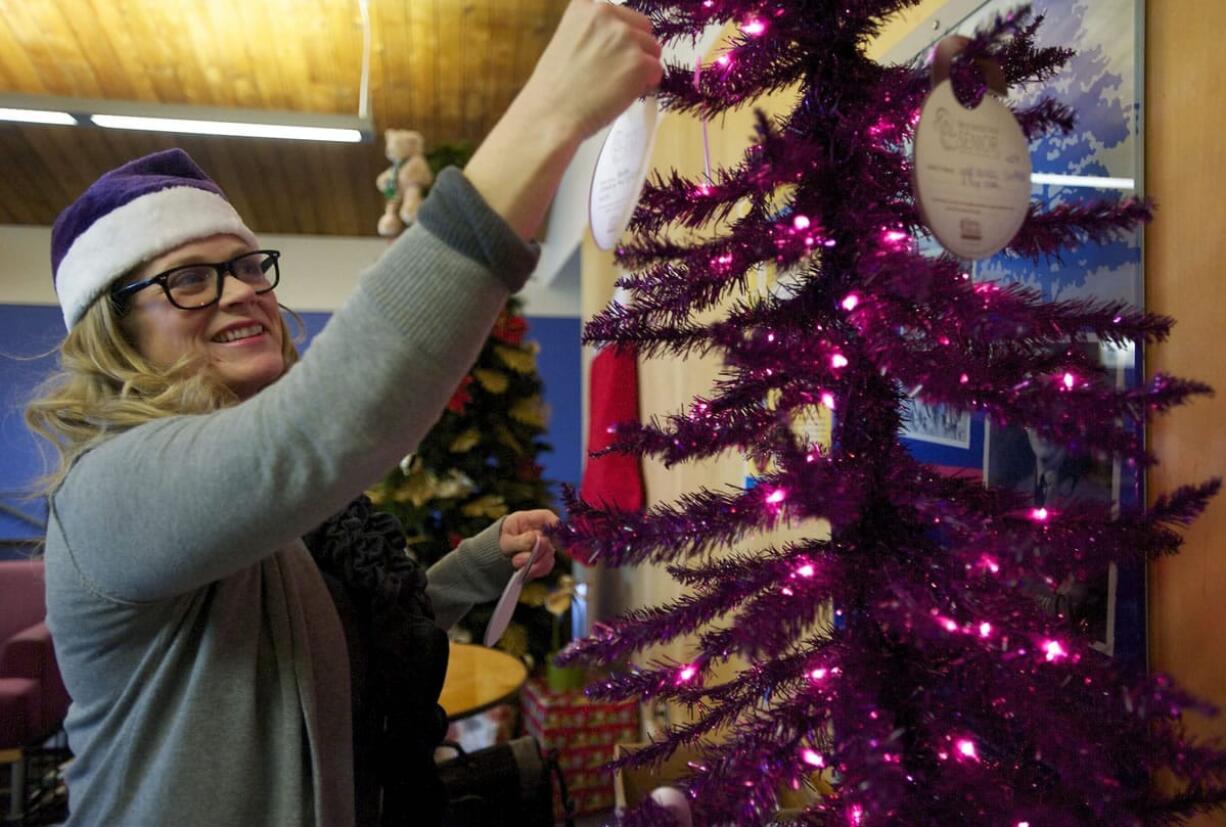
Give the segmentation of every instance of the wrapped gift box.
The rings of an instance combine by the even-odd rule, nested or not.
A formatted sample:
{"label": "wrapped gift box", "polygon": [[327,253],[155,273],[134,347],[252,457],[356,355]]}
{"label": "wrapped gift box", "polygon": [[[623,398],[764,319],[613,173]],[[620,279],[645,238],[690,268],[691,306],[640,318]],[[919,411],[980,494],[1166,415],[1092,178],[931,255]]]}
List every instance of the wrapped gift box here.
{"label": "wrapped gift box", "polygon": [[[612,774],[599,768],[612,760],[616,743],[637,740],[639,736],[638,703],[634,700],[607,702],[589,699],[579,690],[552,692],[543,681],[529,681],[522,690],[521,699],[526,732],[537,738],[543,748],[555,751],[578,815],[612,809],[614,798]],[[555,801],[555,814],[561,817],[560,801]]]}

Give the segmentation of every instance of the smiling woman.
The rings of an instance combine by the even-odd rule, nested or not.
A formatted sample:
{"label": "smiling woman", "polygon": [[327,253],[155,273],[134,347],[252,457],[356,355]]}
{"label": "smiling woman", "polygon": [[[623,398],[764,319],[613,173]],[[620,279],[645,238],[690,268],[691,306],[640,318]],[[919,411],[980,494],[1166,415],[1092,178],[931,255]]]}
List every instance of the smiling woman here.
{"label": "smiling woman", "polygon": [[[244,399],[281,376],[298,358],[272,291],[279,279],[278,252],[257,250],[259,243],[216,186],[182,150],[174,149],[132,161],[104,175],[57,220],[52,239],[52,266],[68,333],[61,346],[61,370],[46,381],[27,410],[27,423],[60,451],[60,466],[42,482],[47,491],[54,491],[78,456],[117,433],[155,418],[184,413],[206,413]],[[211,341],[238,328],[258,325],[261,331],[244,343]]]}
{"label": "smiling woman", "polygon": [[[48,379],[27,410],[27,423],[60,450],[61,464],[43,483],[48,491],[55,489],[78,456],[118,432],[158,417],[187,413],[206,413],[247,398],[280,377],[298,358],[273,292],[279,280],[279,252],[259,250],[255,239],[215,185],[182,150],[170,150],[133,161],[105,175],[56,221],[52,255],[57,287],[69,332],[61,347],[61,371]],[[120,229],[131,242],[125,246],[112,242]],[[184,218],[167,222],[168,209]]]}
{"label": "smiling woman", "polygon": [[[27,411],[28,422],[61,449],[61,467],[47,485],[51,506],[46,546],[48,621],[72,704],[65,725],[76,760],[67,772],[74,824],[194,822],[176,811],[183,798],[207,797],[192,781],[209,775],[227,800],[199,810],[209,823],[371,823],[412,799],[428,814],[441,806],[428,757],[444,726],[436,701],[448,657],[444,632],[476,602],[494,597],[553,515],[544,511],[512,513],[424,573],[407,558],[400,528],[352,498],[408,449],[436,414],[509,290],[521,285],[536,257],[455,169],[444,176],[417,233],[390,250],[292,377],[286,372],[298,359],[275,298],[279,254],[262,249],[202,171],[180,150],[135,160],[98,181],[58,221],[52,236],[56,281],[70,332],[61,347],[61,371]],[[394,732],[401,766],[411,778],[381,796],[365,753]],[[239,745],[231,774],[217,774],[203,744],[219,731]],[[436,239],[445,235],[470,250],[477,235],[501,240],[502,252],[470,258]],[[141,202],[169,192],[197,203],[169,219]],[[406,705],[389,724],[390,711],[376,700],[393,685]],[[236,791],[251,783],[280,786],[277,796],[261,801]],[[469,292],[440,311],[439,279]],[[352,369],[367,349],[387,354],[384,362],[363,372]],[[100,254],[82,257],[98,240],[99,226],[111,241]],[[117,791],[143,786],[146,778],[157,788],[133,798]],[[99,764],[96,755],[124,748],[125,759]],[[406,413],[407,423],[379,416],[384,405]],[[532,573],[537,577],[552,566],[552,545]],[[428,290],[429,299],[402,292],[405,284]],[[166,720],[172,709],[188,718]]]}
{"label": "smiling woman", "polygon": [[660,81],[659,49],[646,17],[614,5],[574,0],[529,83],[463,171],[444,169],[414,223],[369,270],[299,361],[273,293],[281,274],[276,251],[264,250],[217,185],[180,149],[135,159],[98,179],[57,220],[52,233],[52,270],[68,333],[60,349],[61,371],[27,411],[27,420],[60,450],[60,468],[45,485],[50,505],[46,541],[47,621],[72,704],[64,725],[76,760],[66,769],[71,824],[279,825],[434,824],[444,803],[431,755],[446,726],[437,703],[447,662],[446,631],[476,603],[496,598],[517,568],[537,578],[553,567],[554,548],[545,533],[558,519],[545,509],[510,513],[424,571],[406,554],[404,532],[391,516],[375,514],[361,493],[416,447],[474,361],[508,294],[522,288],[540,253],[532,238],[577,146]]}
{"label": "smiling woman", "polygon": [[[184,357],[195,356],[241,399],[249,397],[279,377],[287,367],[284,350],[287,337],[273,290],[279,278],[278,251],[252,251],[247,243],[235,236],[215,235],[181,247],[144,265],[131,281],[111,291],[112,300],[124,314],[123,327],[139,350],[159,364],[172,364]],[[218,264],[202,263],[222,259]]]}

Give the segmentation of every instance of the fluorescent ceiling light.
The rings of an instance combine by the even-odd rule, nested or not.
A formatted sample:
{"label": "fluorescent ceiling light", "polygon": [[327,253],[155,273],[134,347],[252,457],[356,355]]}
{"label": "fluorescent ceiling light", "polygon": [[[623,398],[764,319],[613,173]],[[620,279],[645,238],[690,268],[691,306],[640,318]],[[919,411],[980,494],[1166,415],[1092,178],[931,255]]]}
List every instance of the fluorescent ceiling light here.
{"label": "fluorescent ceiling light", "polygon": [[90,121],[98,126],[108,128],[226,136],[357,143],[362,141],[362,133],[357,129],[318,127],[275,124],[116,115],[90,115]]}
{"label": "fluorescent ceiling light", "polygon": [[64,125],[77,125],[77,120],[67,112],[32,109],[6,108],[0,108],[0,121],[8,121],[43,124]]}
{"label": "fluorescent ceiling light", "polygon": [[1032,173],[1031,178],[1032,184],[1105,189],[1119,189],[1130,190],[1135,189],[1135,179],[1129,178],[1120,178]]}
{"label": "fluorescent ceiling light", "polygon": [[26,95],[0,92],[0,120],[6,120],[204,135],[357,143],[374,141],[374,124],[368,116],[280,111],[239,108]]}

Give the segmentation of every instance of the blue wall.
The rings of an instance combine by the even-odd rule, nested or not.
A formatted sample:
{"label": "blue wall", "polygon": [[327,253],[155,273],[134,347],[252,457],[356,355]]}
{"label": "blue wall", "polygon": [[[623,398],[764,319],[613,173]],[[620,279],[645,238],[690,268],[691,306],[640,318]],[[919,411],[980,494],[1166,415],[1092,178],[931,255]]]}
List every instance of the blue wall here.
{"label": "blue wall", "polygon": [[537,365],[544,385],[544,399],[550,410],[549,428],[547,438],[555,450],[542,456],[545,478],[553,482],[555,495],[559,494],[557,483],[567,483],[578,488],[582,466],[581,343],[581,324],[577,317],[528,317],[527,338],[537,340],[541,347]]}
{"label": "blue wall", "polygon": [[[57,346],[64,332],[59,307],[0,305],[0,505],[21,510],[39,523],[45,519],[42,503],[21,501],[31,481],[52,466],[54,451],[42,444],[47,464],[40,452],[40,442],[26,429],[21,413],[35,386],[55,365],[54,354],[35,359],[28,358],[50,352]],[[540,342],[539,370],[544,384],[545,400],[551,411],[548,439],[555,449],[541,458],[547,480],[577,485],[581,468],[580,325],[578,318],[528,317],[528,338]],[[38,536],[37,528],[9,514],[0,512],[0,540]],[[330,313],[303,313],[309,340],[322,329]]]}
{"label": "blue wall", "polygon": [[[0,504],[7,509],[18,509],[40,524],[46,519],[43,503],[24,501],[31,481],[53,467],[54,451],[46,444],[36,440],[26,428],[22,416],[24,406],[38,382],[54,368],[56,361],[54,354],[35,359],[29,357],[52,352],[58,345],[65,329],[59,307],[0,305]],[[42,533],[34,526],[7,513],[0,513],[0,539],[37,537]],[[46,464],[41,453],[46,453]]]}

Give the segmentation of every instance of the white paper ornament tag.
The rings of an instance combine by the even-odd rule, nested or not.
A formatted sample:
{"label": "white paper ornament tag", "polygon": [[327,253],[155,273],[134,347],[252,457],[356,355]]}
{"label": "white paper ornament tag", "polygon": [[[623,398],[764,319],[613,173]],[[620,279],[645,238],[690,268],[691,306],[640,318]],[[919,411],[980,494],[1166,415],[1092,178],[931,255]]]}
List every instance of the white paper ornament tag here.
{"label": "white paper ornament tag", "polygon": [[657,99],[653,96],[636,101],[616,120],[601,148],[594,171],[589,194],[589,219],[594,240],[599,248],[607,250],[614,247],[628,225],[646,178],[659,115]]}
{"label": "white paper ornament tag", "polygon": [[541,547],[541,538],[538,534],[531,551],[529,559],[525,565],[514,573],[508,582],[488,622],[483,642],[486,647],[492,647],[496,645],[508,627],[523,588],[539,555]]}
{"label": "white paper ornament tag", "polygon": [[913,146],[914,187],[921,216],[938,241],[950,252],[963,259],[981,259],[996,254],[1013,240],[1025,219],[1029,207],[1031,163],[1028,142],[1013,114],[993,92],[994,87],[1003,93],[1003,80],[994,64],[984,66],[990,85],[977,108],[966,109],[956,100],[949,74],[949,61],[965,44],[965,38],[947,38],[938,48],[934,72],[934,86],[921,111]]}

